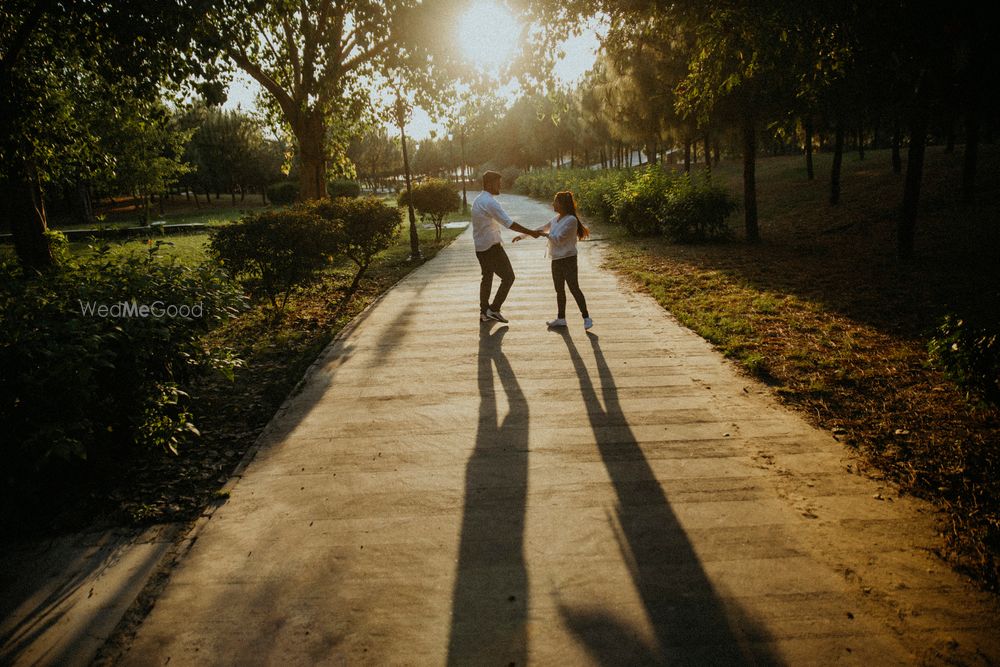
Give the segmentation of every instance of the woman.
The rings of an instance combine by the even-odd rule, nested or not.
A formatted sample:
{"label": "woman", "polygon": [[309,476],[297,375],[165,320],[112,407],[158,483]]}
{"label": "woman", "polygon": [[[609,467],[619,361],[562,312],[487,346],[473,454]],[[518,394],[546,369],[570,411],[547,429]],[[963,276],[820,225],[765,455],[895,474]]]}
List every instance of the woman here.
{"label": "woman", "polygon": [[[548,237],[548,253],[552,260],[552,276],[557,298],[557,318],[546,323],[550,327],[567,327],[565,310],[566,306],[565,286],[568,286],[578,306],[584,321],[584,328],[589,330],[594,324],[588,313],[585,297],[578,283],[577,241],[589,237],[589,231],[579,219],[573,194],[569,190],[556,193],[553,203],[553,209],[558,215],[537,230]],[[527,238],[527,234],[514,237],[514,242]]]}

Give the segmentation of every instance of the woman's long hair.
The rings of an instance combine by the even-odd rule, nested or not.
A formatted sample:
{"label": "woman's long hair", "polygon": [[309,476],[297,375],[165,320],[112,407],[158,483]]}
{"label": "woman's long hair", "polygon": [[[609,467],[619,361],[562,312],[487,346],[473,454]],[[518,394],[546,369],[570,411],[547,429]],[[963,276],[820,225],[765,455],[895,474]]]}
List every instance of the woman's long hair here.
{"label": "woman's long hair", "polygon": [[555,196],[554,203],[562,215],[573,215],[577,220],[577,233],[578,239],[586,239],[589,235],[589,230],[582,222],[578,214],[574,197],[572,191],[560,191]]}

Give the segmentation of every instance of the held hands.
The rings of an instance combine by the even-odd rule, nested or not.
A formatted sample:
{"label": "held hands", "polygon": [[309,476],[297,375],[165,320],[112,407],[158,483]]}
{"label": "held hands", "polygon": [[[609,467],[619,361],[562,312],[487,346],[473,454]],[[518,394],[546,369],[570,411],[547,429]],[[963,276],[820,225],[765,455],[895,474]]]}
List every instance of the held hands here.
{"label": "held hands", "polygon": [[549,236],[546,233],[536,230],[531,230],[526,234],[522,234],[515,236],[512,240],[512,244],[530,237],[533,238],[545,237]]}

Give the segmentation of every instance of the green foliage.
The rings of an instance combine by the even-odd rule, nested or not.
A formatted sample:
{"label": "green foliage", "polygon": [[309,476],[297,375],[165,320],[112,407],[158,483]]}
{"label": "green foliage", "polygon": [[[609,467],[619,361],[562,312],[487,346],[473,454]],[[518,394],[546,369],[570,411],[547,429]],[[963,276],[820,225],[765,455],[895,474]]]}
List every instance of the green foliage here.
{"label": "green foliage", "polygon": [[[57,462],[117,457],[134,445],[176,450],[188,435],[197,432],[190,420],[187,397],[182,388],[194,375],[211,367],[229,371],[239,361],[210,355],[199,343],[200,335],[241,310],[246,305],[238,289],[213,265],[186,266],[158,255],[155,247],[147,253],[115,256],[103,249],[91,257],[65,265],[42,279],[19,279],[10,266],[0,267],[0,318],[6,323],[0,330],[0,420],[4,425],[4,457],[8,482],[22,482]],[[134,305],[150,307],[146,315],[123,312]],[[191,309],[171,314],[170,308],[178,306]],[[103,305],[110,309],[104,315],[97,308]]]}
{"label": "green foliage", "polygon": [[629,177],[631,172],[625,170],[560,169],[562,170],[537,170],[523,174],[516,183],[515,191],[537,198],[551,200],[556,192],[568,190],[573,192],[581,212],[594,216],[604,222],[610,222],[615,197]]}
{"label": "green foliage", "polygon": [[[443,220],[448,213],[459,210],[461,203],[461,198],[451,183],[442,179],[429,179],[412,187],[412,201],[414,208],[424,219],[428,219],[434,224],[436,233],[436,240],[440,242]],[[397,199],[400,207],[406,206],[409,198],[404,190]]]}
{"label": "green foliage", "polygon": [[663,232],[670,240],[680,243],[697,243],[709,241],[723,240],[729,236],[730,231],[726,220],[737,208],[736,204],[726,191],[704,180],[698,181],[689,177],[684,176],[671,181],[666,191],[661,211]]}
{"label": "green foliage", "polygon": [[329,197],[359,197],[361,193],[361,186],[359,182],[353,180],[341,179],[335,179],[328,183],[327,189]]}
{"label": "green foliage", "polygon": [[319,270],[329,264],[339,245],[339,239],[331,225],[303,206],[288,209],[272,210],[249,215],[236,223],[216,229],[210,241],[210,252],[223,263],[224,268],[233,276],[241,280],[252,290],[258,290],[268,298],[275,311],[283,310],[292,291],[314,280]]}
{"label": "green foliage", "polygon": [[267,198],[272,204],[279,205],[285,205],[293,203],[298,198],[299,188],[298,183],[291,181],[282,181],[274,183],[267,187]]}
{"label": "green foliage", "polygon": [[584,212],[596,217],[603,222],[610,222],[614,207],[615,197],[628,178],[628,172],[620,170],[606,171],[595,171],[585,172],[592,175],[576,184],[573,191],[579,208]]}
{"label": "green foliage", "polygon": [[283,144],[266,138],[261,121],[240,111],[226,111],[197,106],[180,117],[180,123],[192,129],[193,134],[185,149],[184,159],[195,167],[194,171],[181,179],[186,185],[208,191],[232,193],[237,190],[245,191],[249,188],[265,189],[266,185],[282,177],[281,169],[285,158]]}
{"label": "green foliage", "polygon": [[663,231],[662,222],[665,216],[665,208],[673,178],[660,169],[649,169],[638,173],[635,177],[625,182],[614,198],[611,222],[622,226],[632,235],[647,236],[655,235]]}
{"label": "green foliage", "polygon": [[1000,334],[995,326],[991,327],[969,321],[955,315],[947,315],[937,330],[937,334],[930,339],[928,346],[932,361],[943,369],[949,377],[959,384],[970,397],[975,396],[994,404],[1000,404]]}
{"label": "green foliage", "polygon": [[705,180],[693,179],[683,174],[675,174],[655,166],[633,170],[538,170],[523,175],[518,182],[517,191],[536,198],[551,199],[557,191],[568,190],[573,192],[581,212],[594,216],[602,221],[620,225],[634,235],[647,236],[663,234],[674,241],[683,243],[719,240],[728,237],[727,217],[736,209],[736,204],[723,189]]}
{"label": "green foliage", "polygon": [[375,197],[353,198],[339,197],[312,201],[303,207],[332,232],[332,247],[337,253],[345,255],[357,265],[357,271],[347,293],[352,295],[375,256],[391,246],[399,232],[403,213],[396,207],[389,206]]}

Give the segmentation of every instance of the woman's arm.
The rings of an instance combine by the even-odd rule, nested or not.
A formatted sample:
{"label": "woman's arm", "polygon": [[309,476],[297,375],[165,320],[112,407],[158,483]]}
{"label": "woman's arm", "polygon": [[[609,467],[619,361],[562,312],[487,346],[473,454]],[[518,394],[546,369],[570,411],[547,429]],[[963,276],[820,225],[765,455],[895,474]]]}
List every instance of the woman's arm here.
{"label": "woman's arm", "polygon": [[[550,221],[533,231],[539,232],[538,236],[547,236],[550,229],[553,221]],[[529,236],[525,234],[513,237],[512,242],[517,242],[524,239]]]}

